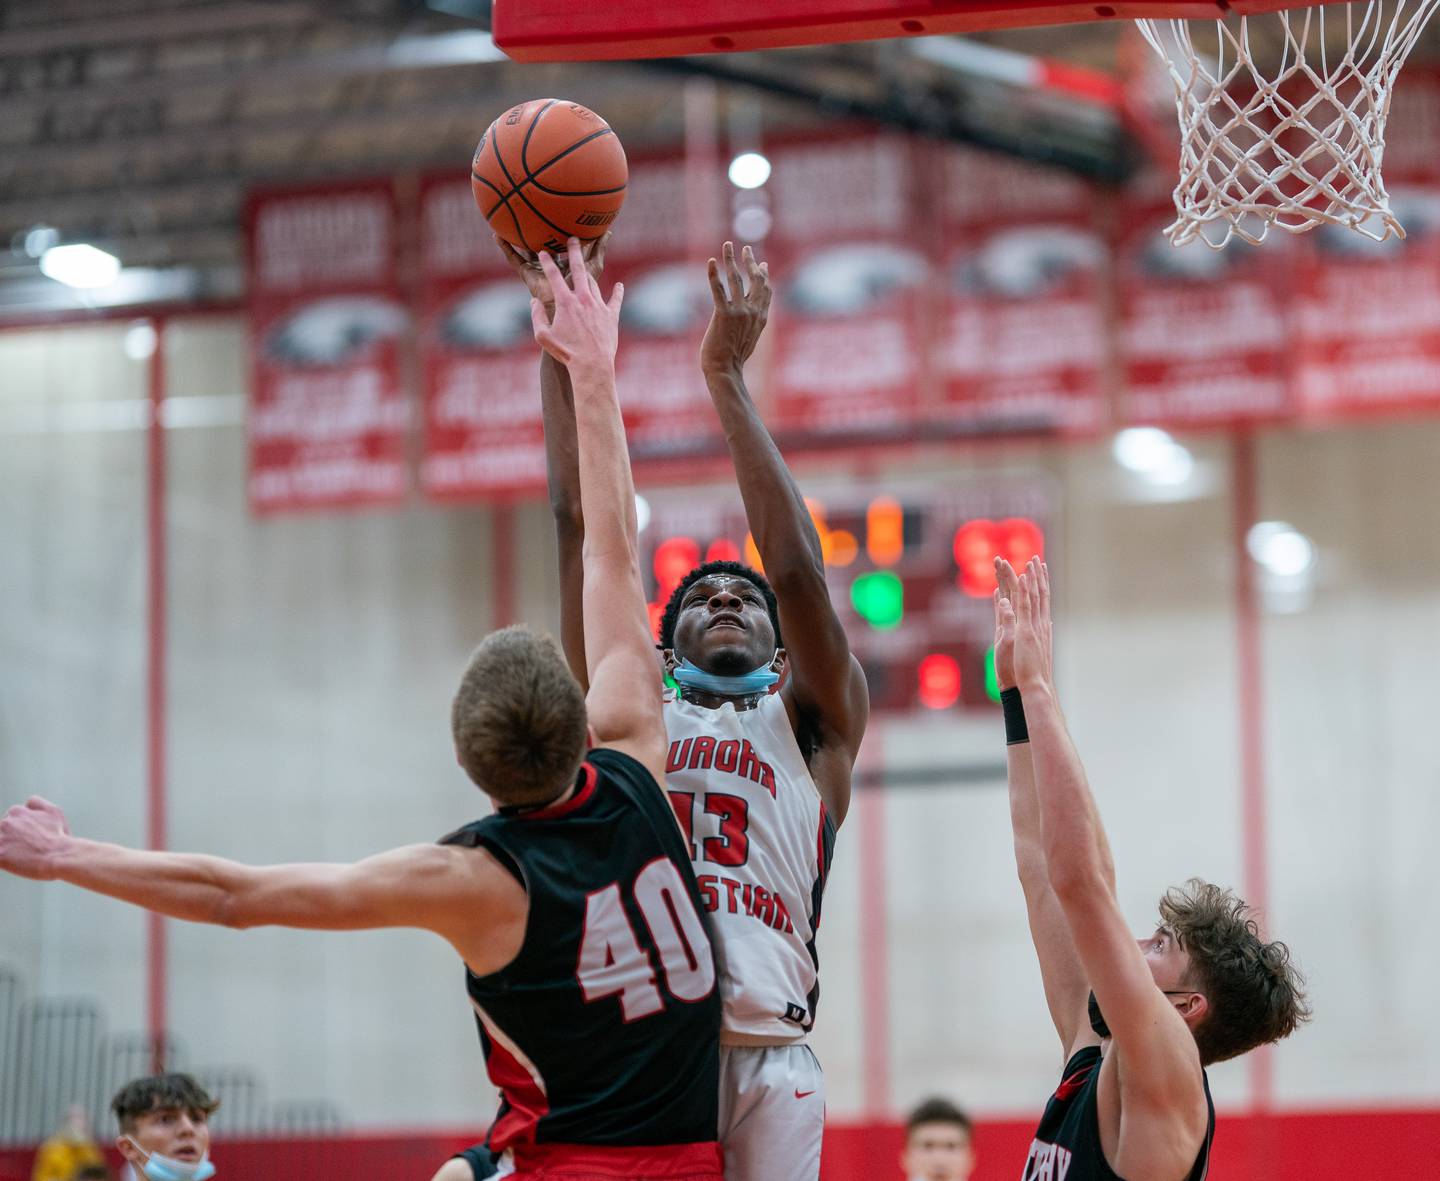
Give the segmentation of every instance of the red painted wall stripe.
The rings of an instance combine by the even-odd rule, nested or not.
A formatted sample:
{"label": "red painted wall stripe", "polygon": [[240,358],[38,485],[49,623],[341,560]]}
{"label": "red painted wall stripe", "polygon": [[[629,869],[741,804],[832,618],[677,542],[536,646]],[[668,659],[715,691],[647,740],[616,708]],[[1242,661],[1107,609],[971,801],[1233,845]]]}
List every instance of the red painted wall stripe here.
{"label": "red painted wall stripe", "polygon": [[[153,850],[165,850],[168,841],[166,687],[167,638],[166,451],[163,410],[167,381],[165,360],[166,320],[159,315],[151,320],[156,337],[148,368],[150,409],[148,444],[146,536],[147,558],[146,770],[146,846]],[[162,915],[146,912],[146,1025],[154,1073],[165,1070],[165,1042],[167,1019],[167,929]]]}
{"label": "red painted wall stripe", "polygon": [[[867,786],[855,792],[855,809],[859,814],[858,848],[860,889],[858,925],[861,963],[862,1108],[871,1119],[884,1119],[890,1112],[890,1068],[888,900],[886,882],[886,794],[883,786]],[[880,722],[872,718],[856,768],[858,774],[883,766],[883,739]]]}
{"label": "red painted wall stripe", "polygon": [[[1232,438],[1233,557],[1235,568],[1238,721],[1241,770],[1241,794],[1242,894],[1250,904],[1263,912],[1268,911],[1268,881],[1261,611],[1255,567],[1247,548],[1248,532],[1259,518],[1258,471],[1255,436],[1249,431],[1237,431]],[[1272,1047],[1261,1047],[1248,1060],[1252,1106],[1256,1112],[1265,1113],[1274,1107],[1274,1053]]]}

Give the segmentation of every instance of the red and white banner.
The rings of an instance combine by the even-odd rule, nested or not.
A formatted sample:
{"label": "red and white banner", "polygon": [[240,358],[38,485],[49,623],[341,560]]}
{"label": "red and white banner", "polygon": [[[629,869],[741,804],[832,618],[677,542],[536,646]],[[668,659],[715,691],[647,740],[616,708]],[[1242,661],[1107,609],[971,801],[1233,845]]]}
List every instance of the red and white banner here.
{"label": "red and white banner", "polygon": [[705,169],[699,177],[679,154],[632,161],[626,204],[614,226],[601,287],[607,297],[616,281],[625,285],[617,366],[617,384],[633,460],[638,465],[722,449],[719,429],[700,368],[699,349],[713,305],[703,258],[720,254],[722,240],[691,242],[692,230],[699,231],[687,205],[698,198],[694,186],[703,184],[718,192],[725,179],[717,170]]}
{"label": "red and white banner", "polygon": [[1440,189],[1395,188],[1391,191],[1392,206],[1407,228],[1407,237],[1376,244],[1346,229],[1326,226],[1312,233],[1296,281],[1294,345],[1300,408],[1307,417],[1320,419],[1440,408]]}
{"label": "red and white banner", "polygon": [[507,264],[473,198],[468,178],[463,175],[429,177],[421,186],[420,280],[421,366],[424,411],[424,452],[421,467],[422,489],[436,499],[471,498],[545,487],[545,460],[539,385],[539,351],[534,341],[528,290]]}
{"label": "red and white banner", "polygon": [[1102,385],[1107,339],[1101,287],[1109,247],[1091,223],[1097,196],[1092,187],[1070,174],[968,149],[936,148],[944,250],[935,287],[940,313],[934,360],[943,400],[934,411],[938,425],[967,431],[1036,428],[1083,434],[1099,429],[1106,417]]}
{"label": "red and white banner", "polygon": [[1260,249],[1238,242],[1219,252],[1197,240],[1177,249],[1162,235],[1174,212],[1132,209],[1125,217],[1132,229],[1120,244],[1119,275],[1121,310],[1120,344],[1124,374],[1121,416],[1124,422],[1192,427],[1279,419],[1293,413],[1293,351],[1287,315],[1288,289],[1293,283],[1298,247],[1287,234],[1272,235]]}
{"label": "red and white banner", "polygon": [[255,512],[394,503],[408,492],[405,452],[409,413],[401,358],[410,323],[396,283],[396,207],[390,182],[378,181],[255,194],[247,209],[252,387],[248,418],[250,456],[249,499]]}
{"label": "red and white banner", "polygon": [[932,270],[917,213],[915,154],[926,146],[903,136],[881,133],[778,146],[770,150],[773,228],[764,246],[779,291],[771,315],[766,417],[774,429],[795,437],[824,441],[827,437],[903,435],[917,426],[926,370]]}

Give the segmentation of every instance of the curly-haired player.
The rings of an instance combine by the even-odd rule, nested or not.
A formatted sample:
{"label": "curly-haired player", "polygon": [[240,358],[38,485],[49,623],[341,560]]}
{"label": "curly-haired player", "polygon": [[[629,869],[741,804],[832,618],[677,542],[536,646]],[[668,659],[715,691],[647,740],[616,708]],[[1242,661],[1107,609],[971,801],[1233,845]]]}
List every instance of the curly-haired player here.
{"label": "curly-haired player", "polygon": [[1022,1181],[1202,1181],[1207,1171],[1216,1118],[1204,1067],[1288,1036],[1310,1013],[1286,945],[1263,940],[1248,907],[1230,892],[1196,879],[1168,891],[1159,903],[1159,922],[1152,933],[1136,941],[1128,931],[1117,901],[1111,853],[1085,775],[1057,704],[1052,672],[1048,569],[1034,558],[1020,578],[1004,560],[996,559],[996,665],[1006,717],[1011,810],[1017,863],[1048,1004],[1067,1059],[1061,1082],[1048,1103],[1025,1162]]}
{"label": "curly-haired player", "polygon": [[[804,500],[748,393],[742,371],[765,325],[771,294],[767,267],[725,243],[722,263],[710,259],[708,273],[715,308],[701,348],[702,369],[730,451],[750,527],[768,579],[739,563],[709,562],[682,579],[665,610],[660,636],[664,662],[680,689],[665,702],[668,790],[687,840],[715,943],[724,1007],[721,1041],[720,1126],[728,1181],[813,1181],[818,1175],[824,1108],[824,1079],[805,1038],[815,1018],[819,989],[815,936],[836,828],[848,810],[852,771],[868,716],[868,687],[828,596],[821,544]],[[577,572],[585,528],[575,489],[575,439],[563,369],[543,359],[541,379],[552,506],[556,515],[562,577],[562,634],[573,671],[585,681]],[[546,294],[538,271],[512,250],[506,254],[538,299]],[[603,263],[603,241],[588,259],[593,272]]]}

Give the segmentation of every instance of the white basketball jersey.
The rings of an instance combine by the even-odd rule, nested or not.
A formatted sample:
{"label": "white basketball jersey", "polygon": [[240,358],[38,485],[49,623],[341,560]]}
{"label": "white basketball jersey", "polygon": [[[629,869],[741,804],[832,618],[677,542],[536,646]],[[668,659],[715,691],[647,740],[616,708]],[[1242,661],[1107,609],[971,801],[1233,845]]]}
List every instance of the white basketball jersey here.
{"label": "white basketball jersey", "polygon": [[812,1026],[819,989],[815,936],[835,832],[796,741],[782,699],[773,692],[752,709],[738,710],[730,702],[712,710],[667,695],[664,709],[668,737],[667,788],[689,845],[702,900],[709,913],[723,1000],[722,1032],[754,1039],[797,1039]]}

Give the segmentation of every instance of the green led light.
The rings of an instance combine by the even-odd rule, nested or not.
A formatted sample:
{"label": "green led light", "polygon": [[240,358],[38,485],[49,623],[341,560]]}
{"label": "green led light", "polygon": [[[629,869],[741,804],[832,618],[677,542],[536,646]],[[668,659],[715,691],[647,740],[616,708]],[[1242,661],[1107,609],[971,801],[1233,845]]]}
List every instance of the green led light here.
{"label": "green led light", "polygon": [[879,571],[861,575],[855,579],[850,588],[851,601],[856,612],[877,630],[888,630],[900,625],[904,612],[904,597],[903,584],[899,577],[887,571]]}
{"label": "green led light", "polygon": [[985,691],[990,700],[998,703],[1000,699],[1000,691],[995,662],[995,651],[993,646],[986,650],[984,659],[985,667]]}

